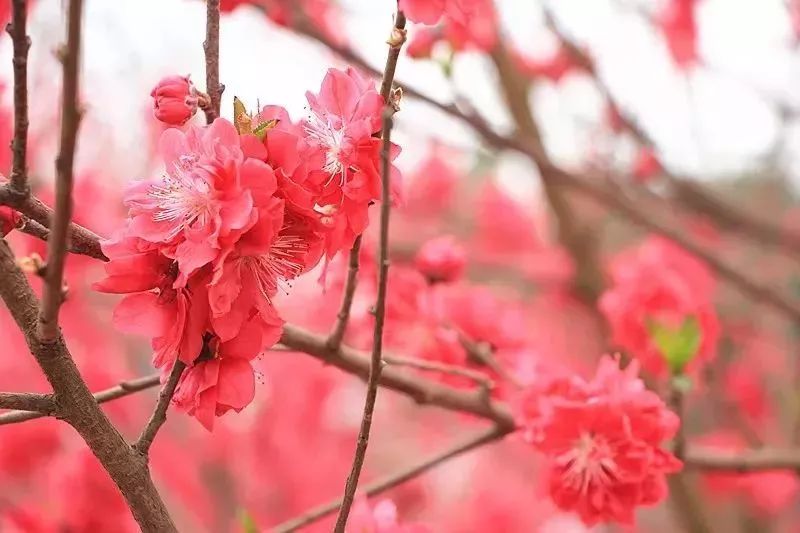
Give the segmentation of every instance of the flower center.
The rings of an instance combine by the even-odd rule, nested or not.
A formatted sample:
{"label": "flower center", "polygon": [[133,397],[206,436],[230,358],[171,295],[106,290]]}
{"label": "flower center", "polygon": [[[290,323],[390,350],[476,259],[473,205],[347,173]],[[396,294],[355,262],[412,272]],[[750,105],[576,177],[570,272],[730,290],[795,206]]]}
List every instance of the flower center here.
{"label": "flower center", "polygon": [[338,175],[340,184],[342,187],[345,181],[346,165],[343,159],[344,142],[346,137],[346,129],[343,123],[339,128],[335,128],[330,118],[326,116],[322,116],[316,112],[312,112],[305,125],[305,130],[308,135],[310,140],[317,146],[326,149],[325,160],[323,170],[331,174],[331,177],[325,185],[327,186]]}
{"label": "flower center", "polygon": [[607,443],[591,433],[582,433],[570,450],[557,458],[556,464],[563,469],[562,478],[566,486],[584,495],[588,492],[590,486],[607,486],[613,483],[618,477],[617,472],[618,468],[612,456],[612,451]]}
{"label": "flower center", "polygon": [[163,176],[161,184],[152,186],[149,192],[150,196],[154,198],[156,203],[156,211],[153,216],[153,220],[157,222],[170,222],[175,223],[169,233],[169,239],[173,238],[181,232],[195,224],[204,225],[210,221],[211,191],[211,186],[204,172],[198,172],[198,168],[190,162],[183,161],[176,163],[174,172]]}
{"label": "flower center", "polygon": [[291,286],[289,282],[302,273],[305,267],[303,259],[308,252],[308,245],[306,240],[299,236],[287,232],[278,236],[271,248],[269,253],[261,256],[250,256],[244,258],[245,264],[254,274],[261,295],[268,301],[280,290],[287,295]]}

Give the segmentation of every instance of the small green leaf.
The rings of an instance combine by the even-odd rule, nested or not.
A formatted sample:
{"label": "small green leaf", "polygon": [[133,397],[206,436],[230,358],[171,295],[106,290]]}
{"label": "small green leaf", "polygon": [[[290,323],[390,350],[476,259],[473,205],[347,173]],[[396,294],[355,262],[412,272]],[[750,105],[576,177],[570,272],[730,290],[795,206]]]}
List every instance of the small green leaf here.
{"label": "small green leaf", "polygon": [[699,349],[702,338],[702,334],[697,319],[693,317],[687,317],[677,329],[666,326],[656,321],[648,321],[647,327],[651,337],[669,366],[672,373],[676,375],[683,373],[685,366],[694,359]]}
{"label": "small green leaf", "polygon": [[238,519],[243,533],[258,533],[259,531],[258,527],[254,519],[250,513],[243,509],[240,509],[238,513]]}
{"label": "small green leaf", "polygon": [[691,390],[693,385],[692,381],[690,377],[683,374],[676,375],[671,379],[672,388],[678,391],[683,394],[688,394]]}
{"label": "small green leaf", "polygon": [[279,119],[272,119],[260,123],[253,129],[252,133],[261,140],[263,141],[266,136],[268,131],[274,128],[279,123]]}
{"label": "small green leaf", "polygon": [[248,112],[245,105],[239,98],[234,96],[234,124],[239,134],[248,134],[252,133],[252,118]]}

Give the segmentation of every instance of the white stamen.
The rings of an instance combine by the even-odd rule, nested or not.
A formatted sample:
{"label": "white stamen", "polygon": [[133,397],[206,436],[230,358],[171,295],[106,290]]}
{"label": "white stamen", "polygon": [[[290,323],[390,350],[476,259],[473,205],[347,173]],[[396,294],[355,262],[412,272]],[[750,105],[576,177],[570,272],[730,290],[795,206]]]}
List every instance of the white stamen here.
{"label": "white stamen", "polygon": [[308,243],[298,235],[280,235],[272,246],[269,253],[261,256],[245,257],[245,263],[252,271],[255,277],[261,294],[266,300],[271,302],[272,296],[280,289],[285,295],[291,289],[290,281],[302,273],[305,267],[302,258],[308,251]]}
{"label": "white stamen", "polygon": [[209,221],[210,211],[210,185],[203,177],[192,171],[194,166],[183,160],[175,165],[175,169],[172,175],[166,174],[162,179],[162,184],[152,186],[149,192],[150,196],[156,199],[158,210],[153,216],[153,220],[157,222],[172,222],[176,223],[169,233],[169,239],[173,238],[185,229],[192,226],[196,222],[203,226]]}
{"label": "white stamen", "polygon": [[346,167],[341,157],[345,136],[345,127],[343,123],[339,128],[335,128],[330,119],[326,116],[324,117],[313,111],[305,125],[305,130],[311,140],[318,146],[326,149],[326,157],[323,170],[331,174],[331,177],[325,185],[327,186],[337,176],[339,176],[340,185],[344,186],[346,171]]}

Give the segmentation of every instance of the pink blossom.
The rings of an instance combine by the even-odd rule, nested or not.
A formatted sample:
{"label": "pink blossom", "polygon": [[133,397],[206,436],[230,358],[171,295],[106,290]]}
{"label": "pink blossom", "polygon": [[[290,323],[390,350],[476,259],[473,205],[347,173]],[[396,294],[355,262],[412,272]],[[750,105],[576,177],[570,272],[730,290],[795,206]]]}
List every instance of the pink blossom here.
{"label": "pink blossom", "polygon": [[[381,128],[381,113],[384,104],[372,81],[368,80],[351,67],[344,71],[330,69],[324,79],[319,94],[307,93],[312,115],[304,124],[307,147],[304,154],[311,169],[306,179],[306,188],[316,196],[316,209],[321,224],[325,227],[326,251],[330,258],[340,250],[351,247],[356,237],[365,230],[368,222],[368,206],[381,198],[380,156],[381,141],[373,136]],[[392,166],[392,197],[397,202],[400,197],[400,173]],[[399,147],[392,145],[389,159],[394,160],[399,154]]]}
{"label": "pink blossom", "polygon": [[182,76],[172,75],[160,80],[151,92],[151,96],[154,100],[153,105],[153,112],[156,119],[169,125],[176,126],[182,126],[195,114],[198,108],[198,94],[188,76]]}
{"label": "pink blossom", "polygon": [[646,390],[638,375],[639,367],[635,362],[622,371],[615,360],[607,356],[600,361],[595,377],[588,382],[577,378],[557,379],[544,388],[527,389],[517,416],[529,441],[550,459],[548,486],[553,501],[560,509],[576,512],[587,525],[610,521],[631,524],[634,520],[634,511],[637,506],[657,504],[667,496],[666,475],[680,470],[681,462],[659,446],[674,435],[679,425],[679,419],[654,392]]}
{"label": "pink blossom", "polygon": [[158,368],[170,367],[176,357],[188,364],[192,363],[201,351],[203,333],[207,330],[208,308],[205,284],[208,277],[195,277],[191,282],[177,289],[173,287],[177,273],[177,266],[172,260],[160,254],[154,245],[138,238],[121,234],[117,239],[103,243],[103,250],[110,260],[105,266],[107,278],[94,284],[95,290],[108,293],[129,294],[116,306],[113,319],[115,326],[122,331],[144,335],[151,338],[154,351],[154,365]]}
{"label": "pink blossom", "polygon": [[250,360],[260,353],[263,347],[263,338],[261,329],[256,321],[251,321],[244,326],[237,337],[227,342],[219,343],[214,339],[207,342],[196,363],[183,374],[173,398],[174,403],[196,419],[209,431],[213,430],[215,417],[221,416],[231,410],[238,412],[251,403],[255,394],[255,376]]}
{"label": "pink blossom", "polygon": [[430,25],[436,24],[440,19],[444,13],[448,0],[399,0],[399,9],[404,12],[408,19],[414,22]]}
{"label": "pink blossom", "polygon": [[415,259],[416,268],[432,283],[441,282],[453,282],[459,280],[463,275],[466,265],[466,253],[463,247],[458,244],[453,236],[444,236],[427,241],[420,249]]}
{"label": "pink blossom", "polygon": [[669,369],[664,355],[653,338],[651,328],[654,323],[674,330],[688,319],[695,321],[701,338],[697,352],[688,365],[689,370],[695,369],[711,359],[716,351],[720,328],[712,300],[714,281],[705,265],[675,244],[660,238],[650,238],[639,247],[614,258],[611,275],[613,284],[602,296],[599,304],[610,325],[614,342],[638,359],[646,370],[657,375],[664,375]]}
{"label": "pink blossom", "polygon": [[696,0],[669,0],[664,10],[658,18],[658,23],[664,35],[671,56],[675,64],[681,69],[688,69],[698,61],[697,40],[697,26],[695,12]]}
{"label": "pink blossom", "polygon": [[250,167],[245,167],[239,137],[233,125],[225,119],[217,119],[207,128],[191,127],[185,132],[175,129],[165,130],[158,145],[166,166],[166,173],[158,178],[139,182],[130,187],[124,196],[131,220],[131,231],[142,239],[160,245],[163,254],[177,261],[179,269],[176,285],[184,284],[193,272],[214,260],[221,252],[223,242],[232,240],[232,235],[245,230],[254,223],[253,200],[250,192],[241,186],[242,171],[257,171]]}

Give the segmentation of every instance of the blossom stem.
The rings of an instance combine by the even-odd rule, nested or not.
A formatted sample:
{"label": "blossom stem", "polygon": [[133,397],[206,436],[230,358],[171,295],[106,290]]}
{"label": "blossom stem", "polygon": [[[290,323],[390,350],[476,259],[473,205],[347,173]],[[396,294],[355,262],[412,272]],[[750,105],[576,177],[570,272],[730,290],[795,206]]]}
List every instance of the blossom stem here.
{"label": "blossom stem", "polygon": [[58,314],[64,298],[62,293],[63,275],[72,211],[73,168],[79,123],[81,118],[81,111],[78,104],[80,53],[83,4],[82,0],[70,0],[68,9],[67,32],[67,42],[59,54],[63,67],[60,149],[56,162],[55,212],[48,242],[47,269],[39,320],[39,334],[42,341],[48,343],[55,342],[58,336]]}
{"label": "blossom stem", "polygon": [[220,115],[220,101],[223,88],[220,83],[219,68],[219,42],[220,20],[220,0],[206,0],[207,9],[206,37],[203,45],[205,56],[206,78],[206,90],[211,103],[204,108],[206,119],[209,124]]}
{"label": "blossom stem", "polygon": [[[152,375],[122,382],[113,387],[94,393],[93,397],[98,404],[114,400],[157,386],[160,382],[160,375],[157,373]],[[26,410],[16,410],[0,415],[0,425],[7,425],[27,421],[52,415],[54,413],[41,411],[37,412]]]}
{"label": "blossom stem", "polygon": [[133,448],[140,454],[146,458],[149,458],[149,450],[156,435],[160,428],[166,421],[168,408],[174,394],[180,378],[186,367],[185,363],[177,358],[167,380],[162,388],[155,409],[148,422],[137,441],[133,444]]}
{"label": "blossom stem", "polygon": [[30,39],[26,33],[26,21],[27,15],[26,0],[12,0],[12,16],[11,23],[8,27],[8,32],[12,39],[13,45],[14,101],[14,136],[12,144],[13,158],[9,187],[19,200],[25,200],[30,194],[30,189],[27,179],[26,159],[27,155],[27,140],[29,123],[28,114],[28,104],[27,71],[28,53],[31,43]]}
{"label": "blossom stem", "polygon": [[384,104],[381,135],[382,140],[381,157],[381,189],[380,234],[378,258],[378,284],[375,308],[375,321],[373,343],[364,410],[351,471],[346,482],[344,494],[334,530],[335,533],[344,533],[347,521],[357,488],[366,453],[382,367],[382,350],[389,262],[388,254],[389,242],[389,226],[391,206],[391,133],[395,108],[392,102],[392,89],[397,63],[405,37],[406,18],[402,11],[398,10],[389,43],[389,50],[381,88]]}
{"label": "blossom stem", "polygon": [[[495,441],[509,433],[509,428],[494,427],[466,438],[447,449],[437,453],[407,468],[391,474],[368,485],[362,489],[362,493],[369,497],[382,493],[419,476],[441,464],[470,451]],[[309,511],[302,515],[289,520],[270,529],[274,533],[291,533],[318,521],[336,511],[342,503],[342,499],[336,499]]]}

